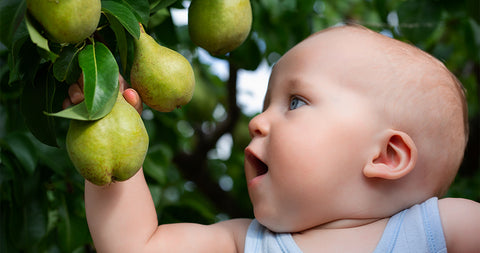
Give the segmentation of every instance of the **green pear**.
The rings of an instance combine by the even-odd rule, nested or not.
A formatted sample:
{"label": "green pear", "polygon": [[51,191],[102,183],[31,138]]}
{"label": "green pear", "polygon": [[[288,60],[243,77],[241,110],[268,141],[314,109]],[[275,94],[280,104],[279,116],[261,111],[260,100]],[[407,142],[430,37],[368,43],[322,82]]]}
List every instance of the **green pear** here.
{"label": "green pear", "polygon": [[192,0],[188,10],[188,27],[191,40],[197,45],[203,48],[213,55],[223,55],[232,51],[242,44],[247,37],[250,31],[252,22],[252,12],[249,0]]}
{"label": "green pear", "polygon": [[93,33],[97,29],[101,14],[101,0],[27,0],[27,7],[30,13],[43,27],[45,29],[52,40],[59,43],[76,43],[82,41]]}
{"label": "green pear", "polygon": [[67,151],[72,162],[79,173],[87,180],[97,185],[105,185],[115,181],[123,181],[128,179],[134,175],[141,167],[145,158],[148,148],[149,140],[145,127],[141,118],[137,111],[124,99],[122,94],[119,93],[115,104],[109,114],[99,120],[93,121],[86,121],[72,120],[67,134],[66,141]]}
{"label": "green pear", "polygon": [[165,112],[169,112],[179,107],[188,103],[192,98],[195,85],[195,79],[193,70],[188,60],[179,53],[175,51],[160,45],[149,35],[145,31],[140,24],[141,31],[139,40],[135,40],[135,51],[133,64],[130,75],[131,86],[137,91],[145,104],[158,111]]}

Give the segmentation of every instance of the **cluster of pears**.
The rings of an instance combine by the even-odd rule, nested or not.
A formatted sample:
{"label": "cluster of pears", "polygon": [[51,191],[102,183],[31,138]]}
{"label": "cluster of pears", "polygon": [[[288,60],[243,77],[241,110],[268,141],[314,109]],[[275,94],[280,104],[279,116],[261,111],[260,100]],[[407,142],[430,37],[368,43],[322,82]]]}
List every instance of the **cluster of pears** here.
{"label": "cluster of pears", "polygon": [[49,38],[53,41],[59,43],[76,43],[82,41],[93,33],[97,29],[101,14],[101,0],[27,0],[27,7],[30,13],[35,19],[46,31]]}
{"label": "cluster of pears", "polygon": [[[115,181],[123,181],[133,176],[143,164],[148,148],[149,140],[143,121],[135,109],[124,98],[120,92],[115,104],[109,114],[99,120],[91,121],[72,120],[67,135],[66,143],[69,156],[75,167],[84,178],[97,185],[105,185]],[[144,103],[153,109],[163,112],[169,112],[188,103],[192,98],[195,85],[194,72],[188,60],[175,51],[160,45],[149,35],[140,23],[140,37],[135,42],[135,54],[130,76],[131,85],[138,93]],[[214,55],[226,54],[241,45],[250,31],[252,16],[249,0],[192,0],[189,10],[189,31],[192,41]],[[60,43],[74,43],[82,41],[93,33],[98,25],[101,12],[101,0],[27,0],[28,11],[44,29],[51,40]]]}
{"label": "cluster of pears", "polygon": [[[85,179],[97,185],[105,185],[115,181],[123,181],[128,179],[136,173],[142,165],[148,148],[148,136],[141,118],[133,107],[127,103],[120,92],[116,102],[109,115],[95,121],[86,121],[72,120],[67,135],[66,145],[69,156],[75,167]],[[152,37],[148,35],[140,24],[141,33],[139,39],[135,41],[135,54],[130,76],[132,86],[138,93],[145,104],[154,109],[163,112],[168,112],[187,103],[191,100],[195,84],[194,72],[188,60],[175,51],[159,45]]]}

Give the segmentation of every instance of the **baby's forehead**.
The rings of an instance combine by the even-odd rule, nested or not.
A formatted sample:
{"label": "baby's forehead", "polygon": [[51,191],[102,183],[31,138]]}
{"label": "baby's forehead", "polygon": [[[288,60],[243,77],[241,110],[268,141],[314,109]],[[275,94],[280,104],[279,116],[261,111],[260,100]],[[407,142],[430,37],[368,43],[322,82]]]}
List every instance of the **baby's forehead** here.
{"label": "baby's forehead", "polygon": [[[271,79],[275,79],[277,75],[284,77],[284,72],[294,72],[300,68],[312,66],[318,66],[318,70],[325,75],[330,75],[336,78],[341,78],[344,83],[360,89],[371,89],[380,92],[384,92],[392,86],[398,86],[410,82],[415,82],[428,76],[445,76],[446,71],[442,63],[426,53],[408,44],[361,27],[344,26],[325,29],[312,35],[285,54],[273,68]],[[269,95],[274,88],[270,83],[264,102],[266,106],[269,101]],[[403,92],[404,89],[396,89],[397,92]],[[317,69],[311,68],[315,73]],[[370,94],[377,95],[375,91]],[[303,69],[299,70],[303,73]]]}
{"label": "baby's forehead", "polygon": [[314,62],[329,61],[336,62],[341,61],[340,66],[346,70],[351,69],[362,69],[365,71],[373,70],[379,73],[375,77],[384,76],[396,77],[404,79],[415,79],[420,78],[427,73],[447,77],[448,71],[440,61],[427,53],[410,44],[391,38],[387,36],[370,30],[360,26],[353,26],[346,26],[329,28],[313,34],[301,43],[308,44],[309,50],[313,52],[322,52],[320,55],[332,57],[312,57],[307,60]]}

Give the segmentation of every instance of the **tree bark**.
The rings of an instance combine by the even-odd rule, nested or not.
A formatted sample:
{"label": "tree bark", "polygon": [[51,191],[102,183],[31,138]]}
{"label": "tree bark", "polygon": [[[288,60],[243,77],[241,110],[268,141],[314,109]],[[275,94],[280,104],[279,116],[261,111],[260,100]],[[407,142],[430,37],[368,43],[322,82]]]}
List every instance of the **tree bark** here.
{"label": "tree bark", "polygon": [[239,206],[237,201],[227,192],[221,189],[218,183],[209,175],[207,164],[207,155],[210,150],[214,148],[219,138],[225,134],[231,132],[239,119],[240,110],[237,104],[236,93],[237,95],[237,75],[238,69],[233,64],[229,64],[229,78],[227,82],[228,95],[227,106],[227,116],[225,120],[216,124],[215,129],[212,133],[205,134],[200,130],[195,131],[199,138],[198,142],[192,153],[187,153],[183,152],[178,154],[174,157],[174,161],[185,178],[195,183],[198,188],[206,197],[210,199],[218,211],[226,213],[232,218],[242,217],[246,215],[240,210],[244,209]]}

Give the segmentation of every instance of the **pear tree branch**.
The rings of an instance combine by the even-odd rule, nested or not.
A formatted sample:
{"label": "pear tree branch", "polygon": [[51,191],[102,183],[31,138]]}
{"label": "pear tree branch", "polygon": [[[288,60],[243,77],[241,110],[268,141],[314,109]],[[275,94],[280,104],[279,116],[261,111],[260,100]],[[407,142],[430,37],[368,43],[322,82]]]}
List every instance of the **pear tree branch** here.
{"label": "pear tree branch", "polygon": [[[480,118],[479,114],[475,114],[469,121],[470,130],[468,143],[465,151],[464,158],[463,162],[459,170],[459,174],[466,177],[472,177],[477,171],[480,167],[480,161],[478,158],[480,155]],[[471,63],[469,68],[467,71],[472,72],[476,79],[480,81],[480,64],[476,63]],[[480,97],[480,89],[477,89],[476,97]],[[477,82],[477,87],[480,83],[477,81]],[[466,66],[469,66],[467,63]]]}
{"label": "pear tree branch", "polygon": [[194,151],[190,153],[181,152],[174,157],[174,161],[185,178],[194,182],[200,191],[209,198],[219,211],[224,212],[233,218],[243,216],[240,210],[243,210],[238,206],[238,202],[230,195],[221,189],[218,183],[211,177],[207,167],[207,155],[210,150],[214,148],[220,137],[227,133],[232,131],[238,120],[240,115],[240,110],[237,104],[236,94],[237,92],[237,78],[238,68],[229,63],[229,77],[227,84],[228,97],[226,107],[227,115],[226,119],[216,124],[214,132],[208,133],[204,133],[201,131],[196,131],[199,138],[198,144],[194,147]]}

